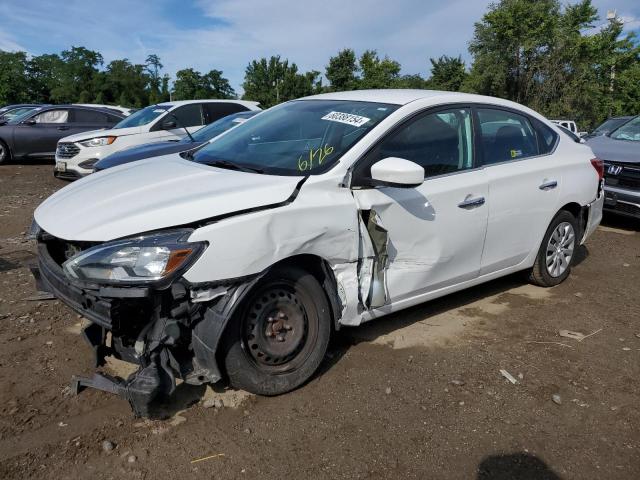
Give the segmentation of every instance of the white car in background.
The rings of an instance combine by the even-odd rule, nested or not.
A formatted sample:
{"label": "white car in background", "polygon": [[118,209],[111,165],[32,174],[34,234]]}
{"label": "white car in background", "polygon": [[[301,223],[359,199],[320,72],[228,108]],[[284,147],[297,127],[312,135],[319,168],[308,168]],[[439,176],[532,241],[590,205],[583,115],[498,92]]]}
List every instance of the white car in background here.
{"label": "white car in background", "polygon": [[580,131],[578,130],[576,122],[572,120],[564,120],[557,119],[549,121],[563,127],[575,135],[579,138],[586,136],[588,132],[584,131]]}
{"label": "white car in background", "polygon": [[125,396],[138,415],[147,415],[153,399],[173,393],[177,378],[189,384],[214,383],[225,377],[234,387],[265,395],[281,394],[304,384],[322,363],[332,329],[355,325],[515,272],[526,271],[531,282],[549,288],[567,279],[578,248],[592,234],[601,220],[603,203],[603,165],[586,145],[576,143],[538,113],[510,101],[475,95],[417,90],[373,90],[323,94],[280,104],[229,131],[186,158],[174,154],[105,170],[59,190],[36,208],[33,232],[38,241],[38,268],[33,270],[41,290],[49,291],[92,322],[85,332],[101,365],[108,354],[140,365],[126,381],[103,376],[75,379],[76,391],[90,386]]}
{"label": "white car in background", "polygon": [[182,101],[166,102],[144,108],[135,112],[108,130],[95,130],[65,137],[58,142],[55,156],[56,162],[54,173],[55,177],[73,180],[92,173],[94,164],[111,154],[137,145],[170,140],[179,140],[214,121],[232,113],[250,110],[260,110],[257,102],[238,100],[188,100]]}

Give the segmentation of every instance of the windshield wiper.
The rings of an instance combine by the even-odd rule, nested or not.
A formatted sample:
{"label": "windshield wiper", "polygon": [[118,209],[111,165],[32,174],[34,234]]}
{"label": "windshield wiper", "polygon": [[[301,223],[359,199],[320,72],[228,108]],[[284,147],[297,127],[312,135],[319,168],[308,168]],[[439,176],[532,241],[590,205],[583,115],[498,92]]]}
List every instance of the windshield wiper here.
{"label": "windshield wiper", "polygon": [[238,164],[225,160],[218,159],[205,162],[201,162],[210,166],[225,168],[236,170],[249,173],[257,173],[261,174],[264,173],[264,170],[257,168],[247,166]]}

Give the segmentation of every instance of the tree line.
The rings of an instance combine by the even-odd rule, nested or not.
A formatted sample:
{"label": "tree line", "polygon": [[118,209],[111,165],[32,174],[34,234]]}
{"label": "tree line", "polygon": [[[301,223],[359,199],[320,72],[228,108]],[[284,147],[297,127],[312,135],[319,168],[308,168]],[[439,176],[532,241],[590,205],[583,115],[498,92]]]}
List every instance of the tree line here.
{"label": "tree line", "polygon": [[[324,71],[300,71],[295,63],[276,55],[250,61],[245,71],[243,98],[259,101],[264,107],[315,93],[372,88],[420,88],[477,93],[505,98],[527,105],[550,117],[574,118],[582,128],[592,127],[610,115],[640,114],[640,45],[633,33],[623,35],[623,22],[616,18],[602,23],[590,0],[563,6],[559,0],[501,0],[490,5],[487,12],[475,25],[469,48],[472,60],[468,67],[459,55],[430,58],[430,74],[428,78],[418,74],[402,74],[401,63],[371,49],[357,55],[353,49],[345,48],[329,59]],[[103,103],[139,107],[171,99],[236,98],[236,93],[222,71],[214,69],[204,74],[191,68],[178,70],[172,83],[157,55],[149,55],[144,64],[135,64],[126,59],[114,60],[105,65],[101,54],[83,47],[73,47],[58,54],[47,54],[29,57],[25,52],[0,52],[0,103]]]}

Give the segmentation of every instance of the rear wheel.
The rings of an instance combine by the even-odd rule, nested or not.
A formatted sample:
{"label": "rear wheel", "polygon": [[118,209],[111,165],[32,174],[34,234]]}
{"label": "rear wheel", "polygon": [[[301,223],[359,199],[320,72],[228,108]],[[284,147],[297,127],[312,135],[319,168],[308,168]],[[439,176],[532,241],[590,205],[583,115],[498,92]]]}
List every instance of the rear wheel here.
{"label": "rear wheel", "polygon": [[539,250],[534,266],[531,271],[529,279],[534,284],[545,287],[549,287],[557,285],[564,281],[570,274],[571,266],[578,243],[578,223],[574,216],[568,211],[560,211],[551,223],[546,232]]}
{"label": "rear wheel", "polygon": [[7,145],[4,142],[0,140],[0,164],[7,163],[9,162],[11,158],[9,149]]}
{"label": "rear wheel", "polygon": [[298,268],[278,268],[266,276],[245,299],[226,331],[222,350],[226,373],[232,386],[260,395],[277,395],[293,390],[309,379],[319,366],[325,354],[330,336],[331,318],[326,294],[314,276]]}

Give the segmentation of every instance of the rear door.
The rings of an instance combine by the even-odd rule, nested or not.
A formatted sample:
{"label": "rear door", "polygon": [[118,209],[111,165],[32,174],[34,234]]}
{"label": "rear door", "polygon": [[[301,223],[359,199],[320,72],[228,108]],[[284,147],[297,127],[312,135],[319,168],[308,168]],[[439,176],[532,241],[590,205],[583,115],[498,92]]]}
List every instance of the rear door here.
{"label": "rear door", "polygon": [[562,177],[562,164],[551,154],[557,141],[557,134],[537,120],[515,111],[491,106],[475,108],[476,134],[489,185],[489,202],[487,232],[482,262],[482,275],[520,264],[533,249],[538,250],[540,239],[546,230],[557,205]]}
{"label": "rear door", "polygon": [[207,125],[219,119],[231,114],[248,110],[246,107],[240,104],[231,102],[205,102],[203,106],[205,113],[205,120]]}
{"label": "rear door", "polygon": [[[364,185],[352,191],[360,212],[361,236],[372,241],[375,258],[371,266],[364,258],[361,278],[362,298],[366,307],[373,308],[476,278],[479,273],[486,228],[488,188],[484,170],[475,168],[472,137],[473,133],[471,108],[455,106],[421,113],[396,129],[379,143],[354,170],[354,186]],[[425,182],[416,188],[366,187],[371,165],[387,157],[398,157],[418,163],[425,169]],[[371,270],[371,286],[366,277]]]}
{"label": "rear door", "polygon": [[[60,138],[70,135],[72,132],[72,124],[70,120],[70,108],[57,108],[40,112],[27,119],[17,126],[14,131],[14,149],[16,156],[54,157],[57,143]],[[28,123],[30,121],[36,122],[32,124]]]}
{"label": "rear door", "polygon": [[109,120],[115,116],[113,116],[96,110],[76,108],[71,110],[71,123],[69,135],[86,131],[108,128],[114,125],[113,121]]}

